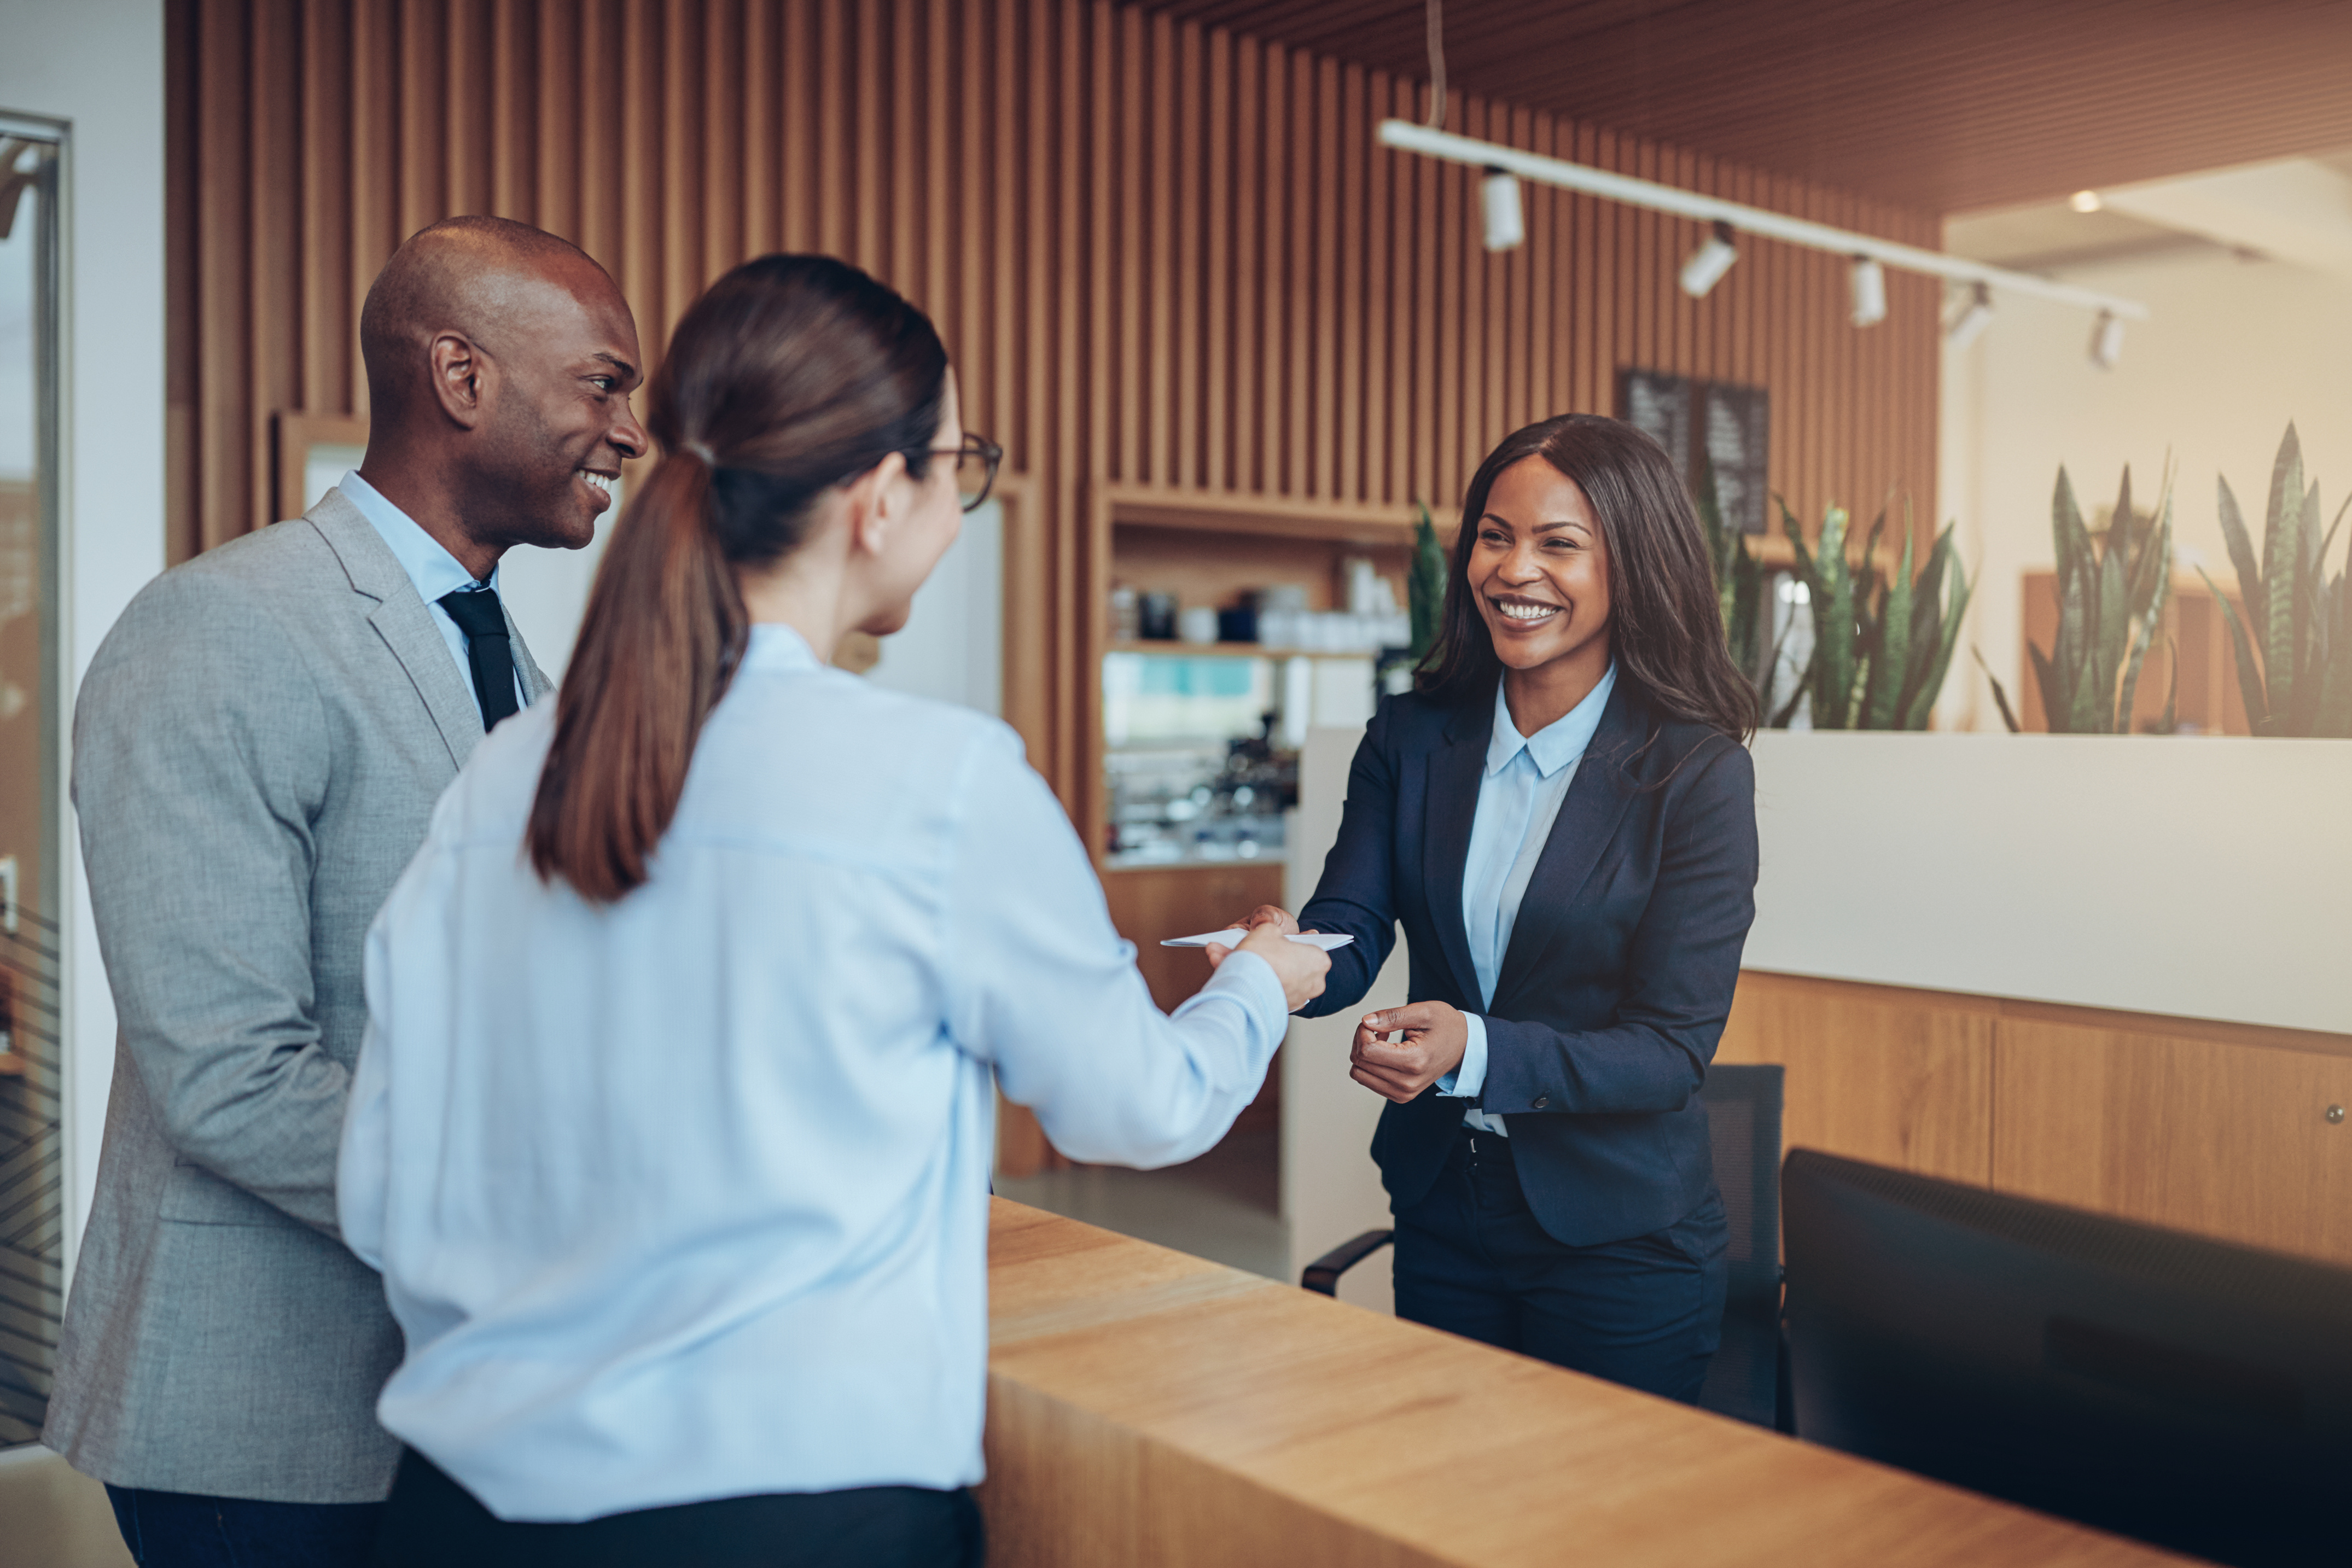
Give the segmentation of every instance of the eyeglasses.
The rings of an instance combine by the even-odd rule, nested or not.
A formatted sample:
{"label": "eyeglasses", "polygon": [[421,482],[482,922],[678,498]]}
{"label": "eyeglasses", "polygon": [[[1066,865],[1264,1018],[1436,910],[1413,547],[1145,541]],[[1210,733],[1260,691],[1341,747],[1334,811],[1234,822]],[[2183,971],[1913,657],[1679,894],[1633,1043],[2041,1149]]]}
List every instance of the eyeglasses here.
{"label": "eyeglasses", "polygon": [[992,489],[1004,454],[1003,446],[983,437],[969,434],[958,448],[915,449],[915,453],[931,456],[951,456],[955,458],[955,478],[962,511],[971,513],[985,502]]}

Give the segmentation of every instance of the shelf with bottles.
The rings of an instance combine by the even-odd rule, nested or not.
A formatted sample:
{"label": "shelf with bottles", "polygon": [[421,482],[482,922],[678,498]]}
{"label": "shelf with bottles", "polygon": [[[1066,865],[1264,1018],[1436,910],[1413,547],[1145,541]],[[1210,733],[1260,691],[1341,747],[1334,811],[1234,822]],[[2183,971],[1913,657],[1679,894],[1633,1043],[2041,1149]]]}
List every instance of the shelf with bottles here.
{"label": "shelf with bottles", "polygon": [[1277,714],[1267,713],[1256,735],[1217,739],[1168,740],[1114,747],[1105,754],[1111,804],[1105,844],[1106,864],[1115,869],[1189,864],[1217,865],[1262,860],[1280,862],[1286,843],[1287,815],[1297,800],[1297,752],[1279,744]]}
{"label": "shelf with bottles", "polygon": [[1112,642],[1108,652],[1154,657],[1197,657],[1337,660],[1362,661],[1377,657],[1372,652],[1362,650],[1336,651],[1297,647],[1279,647],[1254,642],[1220,642],[1195,644],[1180,641],[1139,640]]}

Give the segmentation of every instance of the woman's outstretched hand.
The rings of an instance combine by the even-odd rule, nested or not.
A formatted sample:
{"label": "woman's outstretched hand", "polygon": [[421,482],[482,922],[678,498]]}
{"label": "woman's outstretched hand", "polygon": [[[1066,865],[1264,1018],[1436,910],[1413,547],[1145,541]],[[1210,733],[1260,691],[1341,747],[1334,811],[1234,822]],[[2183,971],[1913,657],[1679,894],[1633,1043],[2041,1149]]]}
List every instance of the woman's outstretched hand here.
{"label": "woman's outstretched hand", "polygon": [[[1465,1016],[1449,1003],[1425,1000],[1368,1014],[1360,1020],[1351,1049],[1350,1078],[1397,1103],[1408,1103],[1460,1063],[1467,1045],[1468,1030]],[[1398,1032],[1402,1037],[1392,1044],[1382,1037]]]}
{"label": "woman's outstretched hand", "polygon": [[1274,924],[1284,936],[1298,934],[1301,928],[1293,915],[1283,908],[1274,905],[1261,905],[1244,918],[1230,922],[1229,925],[1234,928],[1253,929],[1263,924]]}
{"label": "woman's outstretched hand", "polygon": [[1213,968],[1219,966],[1234,951],[1249,951],[1269,963],[1283,987],[1287,1010],[1294,1011],[1321,994],[1330,965],[1329,954],[1311,945],[1290,942],[1287,937],[1297,931],[1297,924],[1286,912],[1271,905],[1259,908],[1245,923],[1249,934],[1235,949],[1211,943],[1206,951]]}

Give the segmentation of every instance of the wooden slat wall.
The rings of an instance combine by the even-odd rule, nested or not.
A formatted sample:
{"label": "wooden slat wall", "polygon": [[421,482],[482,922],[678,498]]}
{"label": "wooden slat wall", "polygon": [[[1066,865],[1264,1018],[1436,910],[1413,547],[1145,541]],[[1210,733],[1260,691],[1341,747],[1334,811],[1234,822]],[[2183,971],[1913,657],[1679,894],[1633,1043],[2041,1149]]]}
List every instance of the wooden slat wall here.
{"label": "wooden slat wall", "polygon": [[[970,424],[1003,441],[1056,545],[1049,572],[1013,586],[1015,613],[1044,616],[1065,642],[1077,622],[1082,488],[1104,479],[1366,503],[1455,504],[1469,470],[1500,435],[1536,416],[1611,405],[1616,368],[1635,364],[1771,388],[1774,483],[1810,517],[1832,498],[1867,510],[1898,485],[1924,501],[1935,495],[1937,286],[1893,274],[1890,319],[1864,331],[1848,324],[1844,263],[1759,241],[1708,300],[1689,302],[1674,285],[1695,225],[1545,188],[1527,192],[1529,243],[1499,258],[1479,248],[1472,174],[1371,145],[1378,119],[1426,113],[1422,84],[1095,0],[173,0],[169,6],[173,559],[268,523],[273,412],[365,413],[354,321],[365,287],[400,236],[452,212],[496,212],[564,233],[614,272],[651,355],[695,293],[747,255],[801,247],[843,254],[908,292],[939,320],[960,363]],[[1473,99],[1454,103],[1455,128],[1917,243],[1937,243],[1934,218],[1556,117]],[[1066,789],[1073,736],[1042,739]]]}

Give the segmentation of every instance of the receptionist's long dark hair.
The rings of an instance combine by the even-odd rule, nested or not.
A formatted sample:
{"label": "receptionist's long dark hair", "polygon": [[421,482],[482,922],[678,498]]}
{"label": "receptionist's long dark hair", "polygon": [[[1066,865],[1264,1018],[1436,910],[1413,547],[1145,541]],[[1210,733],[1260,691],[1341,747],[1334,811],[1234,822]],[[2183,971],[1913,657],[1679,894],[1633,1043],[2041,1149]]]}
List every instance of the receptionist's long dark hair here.
{"label": "receptionist's long dark hair", "polygon": [[1728,653],[1717,592],[1698,519],[1664,450],[1649,435],[1623,422],[1591,414],[1566,414],[1527,426],[1506,438],[1478,466],[1465,496],[1436,643],[1417,670],[1417,689],[1446,703],[1491,703],[1502,667],[1466,579],[1470,559],[1493,484],[1505,468],[1538,455],[1580,487],[1599,519],[1608,551],[1613,654],[1621,680],[1630,682],[1652,707],[1665,716],[1701,723],[1739,740],[1757,727],[1759,697]]}

